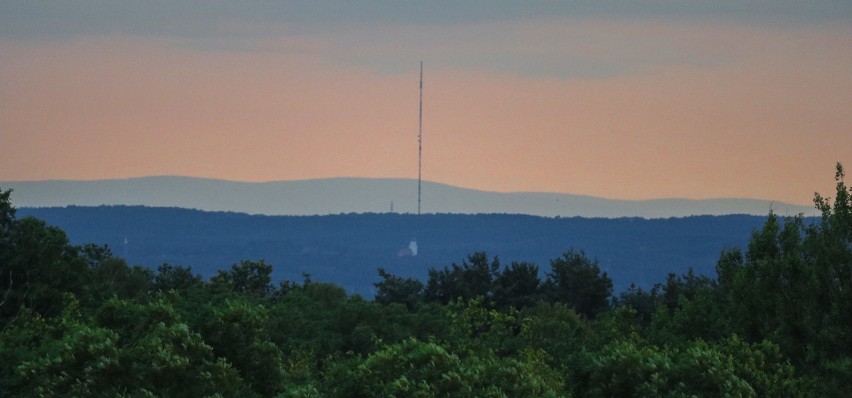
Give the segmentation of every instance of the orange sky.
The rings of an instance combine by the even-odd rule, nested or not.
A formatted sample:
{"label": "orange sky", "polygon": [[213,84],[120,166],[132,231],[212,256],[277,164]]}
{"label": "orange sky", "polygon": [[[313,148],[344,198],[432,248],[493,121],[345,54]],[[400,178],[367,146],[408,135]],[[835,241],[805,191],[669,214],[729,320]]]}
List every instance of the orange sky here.
{"label": "orange sky", "polygon": [[[841,22],[777,25],[677,20],[616,18],[563,20],[556,18],[489,21],[450,25],[354,25],[327,32],[274,32],[240,39],[236,49],[227,48],[229,36],[202,39],[165,34],[139,35],[120,31],[37,40],[11,36],[0,38],[0,180],[121,178],[154,175],[185,175],[247,181],[287,180],[345,176],[417,178],[417,70],[421,54],[425,65],[423,179],[472,188],[501,191],[549,191],[626,199],[747,197],[808,204],[815,190],[832,196],[834,163],[839,160],[852,169],[852,24]],[[409,45],[405,38],[421,38]]]}

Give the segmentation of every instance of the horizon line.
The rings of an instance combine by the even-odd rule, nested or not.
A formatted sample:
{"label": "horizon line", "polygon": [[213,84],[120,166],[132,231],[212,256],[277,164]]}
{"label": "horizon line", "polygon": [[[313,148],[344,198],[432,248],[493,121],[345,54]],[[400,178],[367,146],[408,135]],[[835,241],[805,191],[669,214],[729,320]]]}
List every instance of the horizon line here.
{"label": "horizon line", "polygon": [[[245,181],[222,178],[192,176],[168,174],[117,178],[83,179],[42,179],[20,180],[0,180],[0,183],[42,183],[65,182],[73,183],[77,182],[88,183],[166,178],[214,181],[249,185],[254,184],[272,184],[276,183],[324,181],[340,180],[391,181],[409,181],[415,184],[419,179],[403,177],[368,177],[348,176],[295,179],[268,180],[262,181]],[[789,206],[810,207],[811,205],[792,203],[775,199],[740,197],[714,197],[698,198],[676,197],[663,197],[636,199],[625,199],[574,193],[550,191],[499,191],[468,187],[430,180],[422,180],[426,183],[470,191],[514,195],[533,194],[546,195],[569,196],[593,199],[630,202],[679,201],[699,202],[703,201],[728,200],[765,201]]]}

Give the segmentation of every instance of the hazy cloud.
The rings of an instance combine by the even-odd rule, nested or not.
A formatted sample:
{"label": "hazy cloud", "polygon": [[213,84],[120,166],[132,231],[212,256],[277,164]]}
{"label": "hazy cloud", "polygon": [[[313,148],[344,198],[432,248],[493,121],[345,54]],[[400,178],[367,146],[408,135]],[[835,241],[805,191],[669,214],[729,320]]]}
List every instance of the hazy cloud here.
{"label": "hazy cloud", "polygon": [[426,62],[425,124],[429,178],[457,185],[497,190],[542,190],[627,198],[684,196],[695,197],[742,195],[808,203],[810,191],[831,191],[831,177],[825,189],[813,186],[836,161],[848,162],[852,123],[848,111],[852,57],[852,3],[848,1],[684,1],[490,2],[150,1],[43,1],[0,0],[0,130],[5,145],[0,148],[0,169],[6,179],[95,178],[174,174],[258,181],[339,176],[402,177],[416,173],[417,71],[420,59]]}
{"label": "hazy cloud", "polygon": [[832,1],[664,1],[640,0],[627,2],[614,0],[550,2],[543,1],[435,2],[409,2],[387,1],[360,2],[342,1],[248,1],[238,2],[219,0],[141,1],[80,0],[56,2],[38,2],[23,0],[6,0],[0,6],[0,34],[6,37],[27,38],[31,37],[118,34],[136,34],[198,36],[212,36],[236,33],[227,30],[227,21],[233,20],[286,30],[290,24],[298,24],[302,29],[333,30],[345,26],[382,23],[425,25],[451,25],[514,20],[530,18],[626,17],[636,18],[722,18],[748,23],[780,21],[800,23],[819,23],[835,20],[848,20],[852,15],[852,3],[840,0]]}
{"label": "hazy cloud", "polygon": [[[672,27],[723,21],[727,23],[772,27],[845,21],[852,16],[852,2],[844,1],[663,1],[527,2],[505,1],[475,2],[406,2],[386,1],[366,2],[334,1],[233,2],[220,0],[150,1],[114,1],[82,0],[61,2],[6,1],[0,4],[0,35],[6,39],[51,41],[103,36],[171,37],[173,44],[195,51],[309,51],[331,62],[366,66],[380,73],[410,72],[419,59],[428,59],[432,67],[455,69],[469,68],[529,76],[597,78],[642,72],[660,65],[700,65],[720,61],[719,54],[706,54],[681,38],[684,32]],[[657,31],[642,31],[647,24],[665,27]]]}

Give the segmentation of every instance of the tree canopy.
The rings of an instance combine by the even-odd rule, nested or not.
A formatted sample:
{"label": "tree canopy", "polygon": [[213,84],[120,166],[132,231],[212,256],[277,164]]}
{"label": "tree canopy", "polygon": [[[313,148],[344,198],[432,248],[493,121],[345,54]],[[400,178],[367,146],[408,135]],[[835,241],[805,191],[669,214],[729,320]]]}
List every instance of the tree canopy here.
{"label": "tree canopy", "polygon": [[549,263],[549,270],[525,261],[506,265],[480,251],[456,264],[429,270],[427,281],[403,278],[378,268],[375,301],[349,294],[337,285],[310,280],[271,285],[272,265],[260,260],[242,260],[205,281],[187,266],[163,264],[156,269],[127,263],[102,245],[72,246],[64,232],[35,218],[17,219],[10,192],[0,190],[0,364],[0,396],[185,396],[330,397],[393,396],[432,397],[465,396],[524,397],[845,396],[852,371],[852,191],[845,184],[843,167],[837,164],[835,197],[814,196],[821,219],[808,225],[803,217],[781,217],[770,213],[745,250],[729,249],[719,254],[716,277],[674,273],[647,290],[634,287],[613,296],[612,280],[597,262],[582,251],[571,249]]}

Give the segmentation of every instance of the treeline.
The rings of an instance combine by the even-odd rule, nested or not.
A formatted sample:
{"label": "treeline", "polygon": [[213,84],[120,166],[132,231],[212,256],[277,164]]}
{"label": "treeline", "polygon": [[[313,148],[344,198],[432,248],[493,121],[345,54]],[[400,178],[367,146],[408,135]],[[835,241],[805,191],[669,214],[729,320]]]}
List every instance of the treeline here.
{"label": "treeline", "polygon": [[506,264],[476,252],[460,263],[430,270],[426,282],[393,275],[380,268],[375,301],[349,295],[337,285],[312,281],[271,283],[272,266],[262,261],[243,261],[205,281],[188,267],[164,264],[156,269],[129,265],[101,245],[72,246],[63,231],[35,218],[16,219],[8,191],[0,191],[0,364],[0,396],[129,396],[385,397],[389,396],[448,397],[777,396],[846,396],[852,373],[852,191],[845,186],[843,168],[837,164],[835,199],[815,197],[822,219],[808,226],[801,217],[779,218],[771,213],[762,229],[755,231],[746,251],[725,250],[718,259],[716,279],[692,274],[672,275],[649,290],[634,288],[613,297],[611,279],[582,251],[570,251],[551,261],[546,271],[531,263]]}
{"label": "treeline", "polygon": [[[763,225],[766,217],[740,215],[691,217],[666,219],[591,219],[574,217],[552,218],[504,214],[461,215],[457,214],[351,214],[327,216],[271,216],[210,212],[188,209],[123,206],[69,207],[62,208],[18,208],[18,217],[34,216],[63,229],[76,246],[91,242],[108,245],[129,263],[156,266],[163,263],[191,265],[194,272],[209,280],[219,269],[242,260],[262,258],[275,266],[272,277],[274,285],[285,279],[300,281],[302,273],[310,273],[314,279],[337,284],[351,294],[356,293],[371,299],[375,296],[376,267],[384,267],[388,272],[427,281],[427,266],[444,266],[481,251],[499,255],[505,266],[514,261],[534,262],[546,271],[550,260],[559,256],[568,248],[581,249],[600,260],[601,268],[607,271],[617,292],[626,290],[632,281],[646,289],[665,279],[669,272],[685,272],[689,265],[699,274],[712,275],[721,249],[728,247],[745,248],[753,230]],[[403,256],[412,238],[416,238],[420,249],[416,257]],[[809,212],[805,222],[813,223],[815,212]]]}

